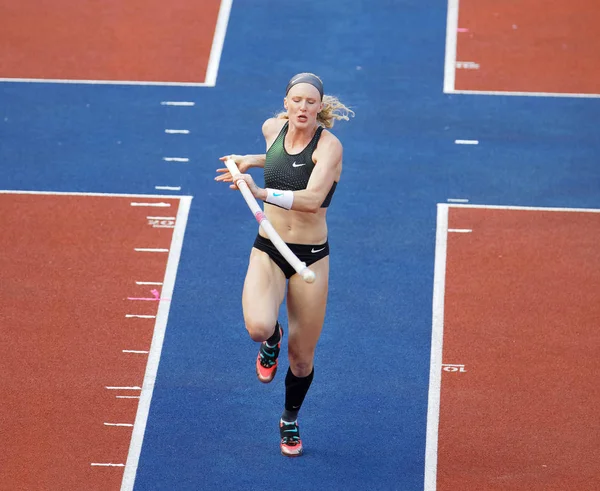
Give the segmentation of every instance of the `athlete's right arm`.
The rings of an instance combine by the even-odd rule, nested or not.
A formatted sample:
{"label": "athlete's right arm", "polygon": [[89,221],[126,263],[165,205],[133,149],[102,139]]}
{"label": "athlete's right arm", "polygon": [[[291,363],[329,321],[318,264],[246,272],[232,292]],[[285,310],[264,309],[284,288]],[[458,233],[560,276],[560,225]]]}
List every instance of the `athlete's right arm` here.
{"label": "athlete's right arm", "polygon": [[[240,173],[246,173],[251,167],[264,167],[266,157],[265,153],[260,155],[230,155],[222,157],[218,160],[225,161],[229,159],[233,159],[237,165]],[[220,174],[215,177],[215,181],[232,182],[232,177],[227,168],[219,168],[215,171]]]}

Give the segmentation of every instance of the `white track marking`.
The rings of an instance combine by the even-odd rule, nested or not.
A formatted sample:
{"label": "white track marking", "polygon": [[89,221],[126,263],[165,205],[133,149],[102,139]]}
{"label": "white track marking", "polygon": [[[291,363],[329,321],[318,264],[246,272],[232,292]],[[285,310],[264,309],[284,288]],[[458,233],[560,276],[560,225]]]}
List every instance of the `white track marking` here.
{"label": "white track marking", "polygon": [[160,282],[152,282],[136,281],[136,284],[139,285],[161,285],[164,283]]}
{"label": "white track marking", "polygon": [[[121,491],[132,491],[133,489],[146,426],[164,339],[171,302],[160,302],[154,329],[153,337],[148,358],[141,396],[139,402],[126,464],[123,476]],[[168,298],[172,298],[181,251],[191,202],[191,198],[181,200],[176,219],[176,226],[174,230],[166,269],[163,288],[161,293]]]}
{"label": "white track marking", "polygon": [[181,186],[162,186],[158,185],[154,187],[157,190],[162,190],[179,191],[181,190]]}
{"label": "white track marking", "polygon": [[459,0],[448,0],[447,15],[445,61],[443,89],[444,93],[453,93],[455,86],[456,55],[457,49],[457,36],[458,22]]}
{"label": "white track marking", "polygon": [[424,491],[435,491],[437,478],[437,461],[441,379],[444,313],[445,279],[447,247],[448,213],[449,204],[438,204],[437,212],[436,240],[433,294],[431,351],[428,402],[426,439],[425,472]]}
{"label": "white track marking", "polygon": [[138,350],[122,350],[123,353],[143,354],[148,354],[149,352],[150,351]]}
{"label": "white track marking", "polygon": [[125,464],[119,463],[118,464],[114,463],[93,463],[89,464],[92,466],[105,467],[125,467]]}
{"label": "white track marking", "polygon": [[224,42],[232,4],[232,0],[221,0],[221,3],[218,16],[210,54],[205,81],[207,86],[215,86]]}
{"label": "white track marking", "polygon": [[448,229],[448,232],[461,233],[471,233],[472,231],[472,229]]}
{"label": "white track marking", "polygon": [[111,423],[105,422],[103,423],[105,426],[122,427],[133,427],[133,424],[125,423]]}
{"label": "white track marking", "polygon": [[115,397],[118,399],[138,399],[141,397],[139,396],[119,396],[119,395]]}
{"label": "white track marking", "polygon": [[[137,198],[152,199],[171,199],[192,198],[192,196],[175,196],[167,195],[131,194],[107,193],[65,192],[43,191],[4,190],[0,190],[0,194],[13,194],[36,195],[76,196],[107,197]],[[172,206],[168,203],[161,203],[160,206]],[[143,205],[148,205],[148,203],[143,203]],[[132,206],[136,206],[133,203]]]}
{"label": "white track marking", "polygon": [[478,145],[480,141],[476,140],[467,140],[457,139],[456,141],[455,139],[455,144],[474,145]]}
{"label": "white track marking", "polygon": [[190,107],[195,106],[195,102],[187,101],[163,101],[162,100],[161,105],[170,106],[179,106]]}
{"label": "white track marking", "polygon": [[60,79],[45,79],[15,78],[0,78],[0,82],[42,83],[75,84],[111,85],[125,85],[170,86],[209,87],[215,86],[205,83],[172,82],[144,81],[126,81],[104,80],[82,80]]}
{"label": "white track marking", "polygon": [[170,134],[189,134],[190,132],[190,130],[184,129],[165,129],[165,133]]}
{"label": "white track marking", "polygon": [[456,64],[456,68],[459,69],[471,69],[471,70],[480,68],[480,64],[477,63],[473,61],[457,61]]}
{"label": "white track marking", "polygon": [[138,318],[149,319],[153,319],[157,317],[153,315],[142,315],[130,314],[126,314],[126,318]]}
{"label": "white track marking", "polygon": [[444,92],[456,94],[477,95],[509,96],[520,96],[543,97],[555,97],[578,98],[600,98],[600,94],[572,93],[561,93],[539,92],[508,91],[486,91],[464,90],[445,90]]}
{"label": "white track marking", "polygon": [[572,208],[550,207],[541,207],[519,206],[488,205],[468,204],[449,204],[445,206],[456,208],[469,208],[492,209],[512,210],[535,211],[562,212],[573,212],[596,213],[600,213],[600,209],[588,208]]}
{"label": "white track marking", "polygon": [[135,248],[133,249],[137,252],[153,252],[160,253],[169,252],[169,249],[161,248]]}
{"label": "white track marking", "polygon": [[190,159],[188,158],[176,157],[164,157],[163,160],[167,162],[189,162]]}
{"label": "white track marking", "polygon": [[142,207],[169,207],[172,205],[169,203],[147,203],[134,202],[130,203],[131,206]]}
{"label": "white track marking", "polygon": [[470,201],[467,199],[449,198],[446,200],[451,203],[467,203]]}

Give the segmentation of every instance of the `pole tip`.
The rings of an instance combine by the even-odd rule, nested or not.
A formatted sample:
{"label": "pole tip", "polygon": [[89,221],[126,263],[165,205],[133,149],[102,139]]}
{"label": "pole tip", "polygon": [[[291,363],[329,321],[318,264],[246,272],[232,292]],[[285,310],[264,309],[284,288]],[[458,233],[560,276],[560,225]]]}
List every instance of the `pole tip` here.
{"label": "pole tip", "polygon": [[304,281],[308,283],[312,283],[314,282],[316,277],[315,273],[311,270],[307,268],[302,272],[302,277]]}

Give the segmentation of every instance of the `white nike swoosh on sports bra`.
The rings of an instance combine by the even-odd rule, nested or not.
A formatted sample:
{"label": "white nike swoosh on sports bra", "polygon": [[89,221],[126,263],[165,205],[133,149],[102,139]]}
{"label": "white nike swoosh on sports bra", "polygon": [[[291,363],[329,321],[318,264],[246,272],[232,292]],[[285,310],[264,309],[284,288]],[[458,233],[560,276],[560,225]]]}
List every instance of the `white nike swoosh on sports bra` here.
{"label": "white nike swoosh on sports bra", "polygon": [[295,161],[292,165],[292,166],[296,168],[297,167],[298,167],[306,165],[306,163],[298,164],[297,165]]}
{"label": "white nike swoosh on sports bra", "polygon": [[312,253],[317,253],[322,251],[327,247],[323,247],[323,248],[316,250],[313,248],[311,250]]}

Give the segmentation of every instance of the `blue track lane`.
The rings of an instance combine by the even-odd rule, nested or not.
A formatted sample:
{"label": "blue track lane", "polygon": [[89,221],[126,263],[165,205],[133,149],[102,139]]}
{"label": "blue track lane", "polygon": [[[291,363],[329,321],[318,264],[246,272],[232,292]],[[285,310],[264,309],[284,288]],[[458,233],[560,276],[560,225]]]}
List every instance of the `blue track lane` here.
{"label": "blue track lane", "polygon": [[[233,7],[216,88],[105,86],[0,83],[0,189],[138,193],[155,194],[154,185],[182,186],[182,193],[194,196],[136,483],[136,490],[421,490],[423,481],[430,346],[436,203],[451,198],[470,198],[470,203],[600,208],[600,145],[597,135],[600,100],[450,95],[442,94],[446,11],[443,2],[342,0],[282,2],[236,0]],[[244,331],[241,310],[242,282],[256,226],[241,197],[213,181],[220,154],[265,152],[260,123],[280,109],[285,85],[292,73],[310,70],[323,76],[327,90],[355,108],[356,118],[333,129],[345,145],[344,172],[329,212],[332,273],[328,314],[316,357],[315,379],[299,418],[307,455],[297,460],[279,456],[277,422],[282,408],[286,357],[274,382],[266,386],[257,382],[254,372],[255,345]],[[160,106],[162,100],[196,101],[194,108]],[[189,156],[190,164],[162,162],[163,156]],[[190,128],[191,135],[165,135],[164,128]],[[454,145],[454,139],[479,139],[479,146]]]}

